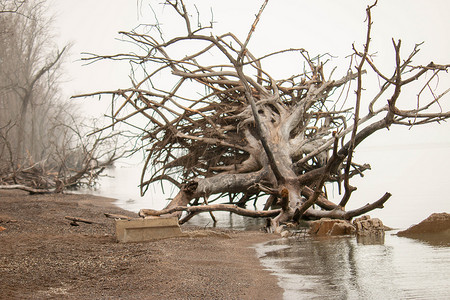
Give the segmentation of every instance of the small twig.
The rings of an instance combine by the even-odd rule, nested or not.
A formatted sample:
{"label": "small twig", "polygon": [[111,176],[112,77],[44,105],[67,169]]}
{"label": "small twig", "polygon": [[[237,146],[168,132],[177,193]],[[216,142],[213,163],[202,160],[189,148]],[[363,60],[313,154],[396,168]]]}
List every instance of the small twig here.
{"label": "small twig", "polygon": [[88,224],[101,224],[101,223],[89,220],[82,218],[67,216],[65,216],[65,219],[70,220],[76,222],[82,222]]}
{"label": "small twig", "polygon": [[133,219],[133,218],[123,215],[118,214],[104,213],[105,217],[110,218],[117,219],[121,220],[122,219],[128,220]]}
{"label": "small twig", "polygon": [[265,0],[260,9],[258,13],[255,18],[255,20],[252,25],[247,37],[244,43],[238,56],[238,60],[237,61],[242,63],[242,59],[245,54],[246,50],[247,52],[247,47],[252,35],[255,30],[257,25],[264,10],[268,2],[268,0]]}
{"label": "small twig", "polygon": [[354,118],[354,123],[349,147],[347,157],[346,165],[344,173],[344,184],[345,192],[343,197],[339,204],[341,207],[345,207],[350,198],[351,194],[357,189],[350,185],[349,181],[350,177],[350,170],[352,163],[353,152],[356,145],[356,135],[358,131],[358,124],[360,120],[360,106],[362,95],[362,91],[363,89],[362,84],[363,64],[368,60],[369,46],[371,38],[371,30],[372,26],[371,9],[377,4],[376,0],[375,3],[366,9],[367,19],[368,24],[366,38],[366,42],[364,47],[364,51],[361,58],[361,61],[357,67],[356,67],[358,75],[357,82],[356,98]]}

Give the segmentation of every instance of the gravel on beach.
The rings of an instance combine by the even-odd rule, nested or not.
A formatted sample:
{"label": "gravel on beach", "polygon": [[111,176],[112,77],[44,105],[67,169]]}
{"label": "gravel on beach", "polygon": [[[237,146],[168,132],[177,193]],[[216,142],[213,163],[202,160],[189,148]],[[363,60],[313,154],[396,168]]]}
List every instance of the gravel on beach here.
{"label": "gravel on beach", "polygon": [[[176,238],[140,243],[116,243],[113,220],[105,217],[104,212],[137,217],[134,213],[123,210],[113,205],[113,199],[89,195],[67,194],[31,195],[25,192],[9,190],[0,192],[0,299],[281,299],[283,291],[277,284],[277,278],[261,266],[253,245],[277,238],[273,235],[256,231],[242,231],[220,230],[223,234],[200,234],[195,237]],[[96,223],[90,224],[78,222],[75,227],[65,216],[69,216],[91,220]],[[182,226],[183,232],[203,229]]]}

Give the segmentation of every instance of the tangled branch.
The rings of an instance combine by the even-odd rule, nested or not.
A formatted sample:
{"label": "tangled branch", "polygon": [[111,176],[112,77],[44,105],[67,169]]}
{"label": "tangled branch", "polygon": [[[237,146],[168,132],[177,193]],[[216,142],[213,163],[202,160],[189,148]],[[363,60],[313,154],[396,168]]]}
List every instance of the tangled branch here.
{"label": "tangled branch", "polygon": [[[179,214],[182,210],[195,213],[201,196],[211,203],[210,196],[215,194],[219,200],[228,195],[228,202],[242,205],[251,200],[266,199],[266,209],[278,203],[277,217],[273,221],[274,226],[291,219],[328,217],[349,218],[381,206],[391,195],[386,195],[372,205],[350,212],[344,210],[354,188],[348,183],[352,177],[370,169],[370,165],[354,163],[352,158],[354,149],[370,135],[393,124],[415,125],[443,120],[450,117],[450,112],[427,112],[439,103],[448,90],[434,97],[425,104],[419,92],[416,108],[407,110],[399,108],[401,90],[427,73],[433,74],[422,90],[441,72],[446,72],[450,66],[431,63],[425,66],[413,66],[412,61],[418,50],[418,45],[405,60],[401,61],[400,50],[401,41],[394,42],[396,61],[394,76],[387,76],[381,73],[369,54],[372,22],[371,11],[377,3],[367,8],[367,29],[366,42],[361,53],[354,45],[353,60],[358,61],[355,72],[349,70],[343,78],[329,79],[325,76],[325,65],[320,56],[312,58],[305,49],[287,49],[255,57],[247,46],[268,1],[264,1],[244,42],[231,33],[219,35],[201,34],[211,26],[194,28],[183,1],[166,1],[184,20],[188,34],[174,37],[165,41],[155,35],[134,31],[120,33],[124,38],[139,46],[140,52],[107,56],[91,55],[83,59],[88,63],[105,59],[130,61],[133,67],[132,87],[75,96],[83,97],[107,94],[113,95],[115,109],[111,125],[141,117],[145,122],[140,136],[148,149],[141,179],[141,190],[143,194],[151,183],[167,180],[181,189],[164,211],[151,212],[150,215]],[[266,58],[279,56],[289,52],[299,53],[307,68],[301,74],[282,79],[272,78],[262,65]],[[368,114],[361,115],[363,81],[367,64],[383,83],[377,95],[369,101]],[[322,189],[325,183],[340,183],[344,181],[345,194],[338,205],[328,201]],[[352,80],[357,80],[355,106],[337,110],[338,103],[347,101],[344,91]],[[326,211],[314,209],[312,204],[320,204]],[[215,210],[213,205],[198,210],[205,211]],[[390,98],[386,104],[378,105],[382,98]],[[226,206],[236,212],[240,210]]]}

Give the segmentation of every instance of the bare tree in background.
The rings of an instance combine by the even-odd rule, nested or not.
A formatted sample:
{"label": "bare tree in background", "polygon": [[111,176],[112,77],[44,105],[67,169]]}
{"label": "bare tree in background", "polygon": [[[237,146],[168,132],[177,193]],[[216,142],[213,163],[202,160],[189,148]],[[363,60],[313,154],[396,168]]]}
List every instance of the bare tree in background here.
{"label": "bare tree in background", "polygon": [[[173,8],[185,26],[186,34],[168,38],[163,36],[157,24],[147,32],[121,32],[123,37],[137,46],[134,52],[105,56],[92,55],[85,59],[91,62],[106,59],[129,61],[133,67],[131,88],[98,92],[77,97],[112,94],[114,110],[110,127],[123,121],[142,128],[140,136],[146,143],[148,150],[141,180],[142,194],[151,183],[168,181],[179,188],[178,194],[163,211],[141,210],[141,215],[152,216],[181,215],[182,210],[188,212],[179,222],[184,222],[199,212],[223,210],[254,217],[269,217],[268,228],[273,229],[286,222],[296,222],[302,219],[336,218],[349,220],[354,217],[382,207],[391,195],[387,192],[377,201],[355,210],[345,211],[354,188],[349,181],[353,176],[361,174],[371,166],[353,161],[353,152],[363,141],[374,133],[394,125],[412,126],[442,121],[450,117],[450,112],[441,111],[440,104],[448,90],[441,92],[436,88],[440,73],[448,71],[449,65],[440,65],[432,62],[427,65],[415,65],[412,60],[419,50],[419,44],[406,56],[401,55],[401,41],[392,40],[395,59],[388,76],[379,70],[370,52],[372,22],[371,11],[375,5],[367,8],[367,32],[365,44],[361,48],[354,46],[351,67],[343,77],[331,79],[331,74],[326,74],[322,56],[311,57],[305,49],[285,49],[256,58],[247,46],[268,1],[264,2],[245,40],[240,40],[232,33],[217,35],[208,32],[213,26],[203,26],[190,16],[183,1],[165,1],[164,5]],[[303,59],[305,67],[299,74],[281,79],[274,78],[263,67],[263,60],[295,52]],[[375,74],[381,84],[375,97],[363,100],[363,83],[368,73]],[[337,204],[329,201],[324,187],[325,183],[337,183],[343,198]],[[245,203],[259,200],[265,201],[264,210],[245,209]],[[416,88],[418,99],[402,98],[402,90]],[[350,82],[356,82],[356,92],[354,98],[350,92]],[[369,103],[367,115],[361,113],[361,103]],[[135,119],[137,115],[147,121],[144,126]],[[224,201],[232,204],[210,204],[215,201]]]}
{"label": "bare tree in background", "polygon": [[88,135],[88,130],[94,131],[93,125],[81,125],[87,121],[75,117],[76,107],[68,101],[63,101],[60,90],[61,66],[67,47],[58,51],[52,41],[50,20],[44,15],[48,4],[44,1],[33,1],[0,1],[0,85],[0,188],[12,188],[19,187],[34,192],[62,191],[66,187],[81,184],[91,185],[106,165],[110,165],[124,153],[117,143],[117,132],[108,134],[100,133]]}
{"label": "bare tree in background", "polygon": [[[28,155],[38,157],[34,142],[36,140],[25,134],[27,133],[34,137],[36,131],[36,121],[32,111],[36,111],[46,102],[53,102],[60,96],[55,87],[58,83],[58,73],[60,69],[60,64],[65,48],[60,51],[51,49],[47,40],[51,39],[49,32],[49,25],[43,16],[45,7],[43,2],[35,3],[22,3],[18,14],[2,15],[3,31],[2,36],[2,68],[1,72],[3,101],[7,109],[3,109],[2,122],[14,121],[18,132],[15,146],[16,160],[21,161]],[[39,114],[43,120],[48,116]],[[46,112],[42,110],[38,113]]]}
{"label": "bare tree in background", "polygon": [[22,12],[20,10],[25,4],[28,1],[24,0],[3,0],[1,1],[0,2],[0,14],[22,14]]}

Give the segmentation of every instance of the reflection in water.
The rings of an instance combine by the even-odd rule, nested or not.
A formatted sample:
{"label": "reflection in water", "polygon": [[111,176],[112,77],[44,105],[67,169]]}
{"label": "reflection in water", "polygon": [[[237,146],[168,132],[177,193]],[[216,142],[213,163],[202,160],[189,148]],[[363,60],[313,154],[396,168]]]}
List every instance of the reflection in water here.
{"label": "reflection in water", "polygon": [[448,230],[437,233],[425,233],[408,235],[408,238],[414,239],[418,241],[423,242],[429,245],[434,246],[445,246],[450,247],[450,229],[446,229]]}
{"label": "reflection in water", "polygon": [[206,213],[197,215],[185,224],[198,226],[203,227],[214,227],[227,228],[237,230],[258,230],[264,227],[265,223],[265,218],[255,218],[245,217],[228,212],[214,212],[215,219],[218,221],[215,225],[210,215]]}
{"label": "reflection in water", "polygon": [[363,236],[364,235],[357,235],[356,238],[357,243],[365,245],[383,245],[385,241],[385,234],[383,233],[379,234],[375,234]]}
{"label": "reflection in water", "polygon": [[281,286],[285,290],[284,299],[436,299],[449,299],[448,284],[450,280],[450,249],[446,247],[431,247],[413,240],[398,237],[387,233],[384,244],[380,243],[380,239],[360,243],[353,237],[339,237],[318,239],[309,237],[298,239],[282,239],[258,246],[257,250],[261,258],[262,264],[277,275]]}

